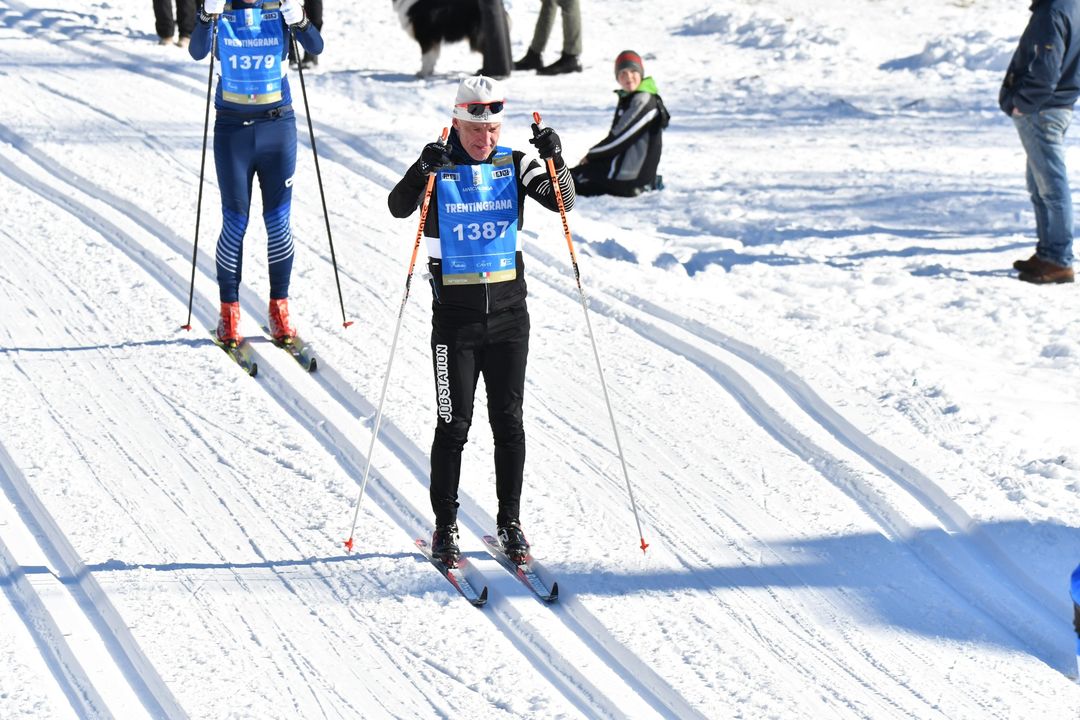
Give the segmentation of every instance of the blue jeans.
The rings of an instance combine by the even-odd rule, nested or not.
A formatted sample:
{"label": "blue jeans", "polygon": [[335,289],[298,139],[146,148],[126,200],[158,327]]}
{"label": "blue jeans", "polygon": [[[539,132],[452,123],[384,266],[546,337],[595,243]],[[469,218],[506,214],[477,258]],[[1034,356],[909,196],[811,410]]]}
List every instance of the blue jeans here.
{"label": "blue jeans", "polygon": [[1041,259],[1060,266],[1071,266],[1073,259],[1073,209],[1065,162],[1065,135],[1073,115],[1073,108],[1052,108],[1032,115],[1014,116],[1013,120],[1027,156],[1026,183],[1034,208],[1037,238],[1036,255]]}

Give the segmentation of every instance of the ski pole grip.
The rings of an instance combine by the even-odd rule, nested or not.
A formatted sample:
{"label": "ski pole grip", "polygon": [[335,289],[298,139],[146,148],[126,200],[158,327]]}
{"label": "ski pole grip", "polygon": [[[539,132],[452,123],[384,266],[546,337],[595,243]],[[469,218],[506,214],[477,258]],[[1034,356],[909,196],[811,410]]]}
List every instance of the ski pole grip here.
{"label": "ski pole grip", "polygon": [[537,128],[534,132],[534,137],[538,135],[540,130],[544,127],[541,116],[540,116],[539,112],[534,111],[532,115],[535,124]]}
{"label": "ski pole grip", "polygon": [[442,145],[446,144],[448,137],[448,133],[449,131],[447,127],[443,127],[439,141]]}

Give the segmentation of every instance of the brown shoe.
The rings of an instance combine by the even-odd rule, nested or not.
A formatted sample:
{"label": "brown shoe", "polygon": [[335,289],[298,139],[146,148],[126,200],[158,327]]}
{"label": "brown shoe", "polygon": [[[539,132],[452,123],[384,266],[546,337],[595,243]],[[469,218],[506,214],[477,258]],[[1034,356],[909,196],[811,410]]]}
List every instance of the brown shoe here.
{"label": "brown shoe", "polygon": [[1036,257],[1028,263],[1028,270],[1020,272],[1019,280],[1035,284],[1074,283],[1074,270],[1068,266],[1060,266]]}
{"label": "brown shoe", "polygon": [[1037,258],[1037,254],[1033,254],[1031,257],[1025,260],[1020,260],[1014,261],[1013,266],[1014,269],[1021,272],[1029,272],[1034,269]]}

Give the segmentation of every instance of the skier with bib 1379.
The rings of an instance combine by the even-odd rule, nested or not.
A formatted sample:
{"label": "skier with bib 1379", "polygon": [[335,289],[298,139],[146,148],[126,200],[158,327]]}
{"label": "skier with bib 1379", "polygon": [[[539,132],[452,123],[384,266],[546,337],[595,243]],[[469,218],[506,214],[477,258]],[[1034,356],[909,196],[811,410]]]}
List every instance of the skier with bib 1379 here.
{"label": "skier with bib 1379", "polygon": [[[308,53],[318,54],[324,47],[319,31],[307,20],[301,0],[231,0],[205,0],[189,44],[190,56],[199,61],[212,51],[220,61],[220,73],[215,96],[214,155],[224,219],[215,254],[221,307],[217,335],[224,344],[235,346],[241,342],[239,294],[244,238],[248,224],[253,178],[259,178],[268,244],[269,303],[268,325],[275,342],[288,344],[297,333],[289,317],[288,294],[294,254],[290,215],[293,177],[296,161],[297,134],[287,71],[288,44],[292,33]],[[211,47],[216,22],[217,47]]]}
{"label": "skier with bib 1379", "polygon": [[[430,496],[436,524],[432,539],[432,554],[453,568],[460,558],[457,517],[462,454],[472,420],[474,395],[479,377],[483,375],[487,393],[488,416],[494,439],[494,466],[498,501],[497,536],[510,560],[521,563],[530,549],[521,528],[520,506],[525,456],[523,401],[530,328],[526,299],[521,229],[526,195],[550,211],[559,212],[555,189],[544,163],[519,151],[498,145],[505,109],[505,96],[498,80],[476,75],[460,82],[452,114],[452,127],[447,144],[431,142],[389,194],[388,203],[392,215],[402,219],[414,213],[424,200],[428,174],[437,174],[425,227],[433,301],[431,344],[437,395],[437,420],[431,452]],[[562,158],[560,138],[552,129],[533,126],[532,142],[543,160],[553,159],[566,210],[573,207],[575,195],[572,179]]]}

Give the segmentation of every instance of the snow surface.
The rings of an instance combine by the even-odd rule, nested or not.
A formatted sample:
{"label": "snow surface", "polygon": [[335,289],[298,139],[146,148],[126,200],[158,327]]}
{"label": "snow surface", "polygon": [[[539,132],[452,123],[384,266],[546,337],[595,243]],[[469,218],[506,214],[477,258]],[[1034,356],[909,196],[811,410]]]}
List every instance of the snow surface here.
{"label": "snow surface", "polygon": [[[582,198],[570,218],[596,340],[648,549],[643,555],[558,216],[530,205],[525,228],[533,330],[526,409],[529,450],[523,523],[538,556],[560,581],[559,603],[543,606],[482,550],[495,510],[491,441],[481,394],[462,484],[463,547],[492,594],[481,611],[463,601],[413,547],[431,528],[425,476],[435,409],[428,346],[430,292],[417,276],[405,314],[352,555],[343,551],[364,468],[417,221],[389,217],[386,192],[446,122],[456,83],[481,63],[462,43],[445,48],[432,80],[415,80],[420,57],[386,0],[328,7],[321,67],[305,76],[346,314],[356,324],[344,330],[300,93],[293,310],[322,363],[311,376],[260,337],[267,290],[264,229],[253,219],[245,248],[244,330],[255,338],[260,374],[249,379],[208,340],[217,305],[212,250],[220,223],[212,159],[207,164],[191,333],[178,329],[187,317],[208,66],[155,41],[150,2],[0,0],[0,381],[6,406],[0,432],[0,717],[394,718],[1059,718],[1080,716],[1067,577],[1080,558],[1080,292],[1019,284],[1009,266],[1032,251],[1033,215],[1023,187],[1023,156],[1012,125],[996,108],[997,85],[1029,13],[1014,0],[892,1],[609,0],[583,4],[585,72],[556,78],[513,75],[503,142],[526,150],[533,109],[559,131],[571,162],[605,134],[614,102],[611,59],[626,46],[641,52],[672,113],[662,163],[666,190],[634,199]],[[536,3],[508,1],[516,57],[531,37]],[[559,51],[558,23],[546,59]]]}

